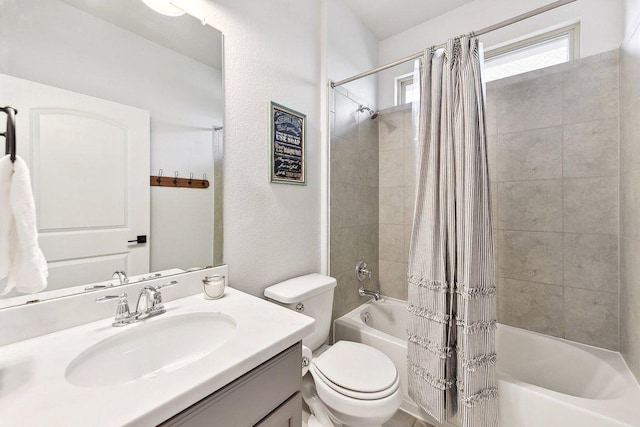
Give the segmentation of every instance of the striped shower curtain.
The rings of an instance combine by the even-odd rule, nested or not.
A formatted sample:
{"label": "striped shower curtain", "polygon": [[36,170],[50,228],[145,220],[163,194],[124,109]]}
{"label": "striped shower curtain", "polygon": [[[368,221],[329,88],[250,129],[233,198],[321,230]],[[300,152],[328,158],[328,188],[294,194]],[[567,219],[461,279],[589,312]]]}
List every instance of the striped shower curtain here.
{"label": "striped shower curtain", "polygon": [[417,194],[409,256],[408,278],[409,342],[408,354],[409,394],[417,404],[441,423],[457,415],[463,427],[498,426],[497,384],[495,377],[495,362],[496,297],[493,242],[487,161],[483,87],[481,80],[480,46],[477,38],[463,37],[449,40],[445,49],[427,51],[420,63],[421,101],[419,118]]}

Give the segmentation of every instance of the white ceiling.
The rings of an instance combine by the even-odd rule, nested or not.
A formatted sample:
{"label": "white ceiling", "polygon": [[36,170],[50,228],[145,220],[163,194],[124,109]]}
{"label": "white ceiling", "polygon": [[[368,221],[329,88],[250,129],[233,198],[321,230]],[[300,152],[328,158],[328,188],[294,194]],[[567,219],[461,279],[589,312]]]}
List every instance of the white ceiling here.
{"label": "white ceiling", "polygon": [[222,34],[209,25],[202,25],[199,20],[187,14],[177,17],[170,17],[162,15],[150,9],[140,0],[63,0],[63,1],[92,15],[136,34],[160,45],[217,69],[222,70]]}
{"label": "white ceiling", "polygon": [[450,11],[474,0],[344,0],[350,8],[373,33],[380,41],[426,21]]}

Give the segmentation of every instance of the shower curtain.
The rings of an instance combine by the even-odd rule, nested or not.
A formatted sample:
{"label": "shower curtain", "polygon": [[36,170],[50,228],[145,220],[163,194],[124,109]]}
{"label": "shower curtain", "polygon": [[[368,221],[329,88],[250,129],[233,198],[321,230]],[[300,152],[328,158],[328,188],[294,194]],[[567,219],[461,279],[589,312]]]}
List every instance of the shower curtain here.
{"label": "shower curtain", "polygon": [[497,385],[495,375],[496,290],[495,285],[494,256],[487,161],[483,86],[481,80],[481,49],[477,38],[462,37],[448,41],[445,49],[427,51],[420,61],[420,81],[421,99],[418,133],[418,167],[416,203],[409,255],[408,279],[409,341],[408,356],[409,394],[417,404],[441,423],[457,414],[463,427],[498,426]]}

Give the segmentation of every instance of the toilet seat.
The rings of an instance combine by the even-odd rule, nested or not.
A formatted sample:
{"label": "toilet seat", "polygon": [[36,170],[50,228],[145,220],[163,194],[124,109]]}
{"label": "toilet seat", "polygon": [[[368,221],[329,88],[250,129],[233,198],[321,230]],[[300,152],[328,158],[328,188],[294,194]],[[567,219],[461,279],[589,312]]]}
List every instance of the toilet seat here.
{"label": "toilet seat", "polygon": [[392,394],[399,388],[400,384],[399,375],[390,388],[376,392],[362,392],[341,387],[333,382],[321,373],[316,367],[312,365],[311,370],[313,370],[312,375],[315,379],[321,381],[322,383],[338,393],[352,399],[369,401],[382,399]]}
{"label": "toilet seat", "polygon": [[400,384],[399,376],[393,363],[383,352],[364,344],[346,341],[339,341],[320,356],[313,360],[311,368],[314,377],[336,392],[347,397],[359,400],[375,400],[382,399],[391,395],[399,388]]}

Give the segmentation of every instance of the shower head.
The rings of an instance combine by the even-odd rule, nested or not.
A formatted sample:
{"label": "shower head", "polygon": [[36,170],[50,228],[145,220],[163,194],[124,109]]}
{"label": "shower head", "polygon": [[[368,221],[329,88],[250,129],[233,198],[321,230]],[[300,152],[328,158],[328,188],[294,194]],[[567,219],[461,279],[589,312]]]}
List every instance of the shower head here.
{"label": "shower head", "polygon": [[362,112],[366,111],[369,113],[370,117],[371,120],[375,120],[378,116],[380,114],[376,111],[374,111],[370,108],[362,105],[359,105],[357,112]]}

